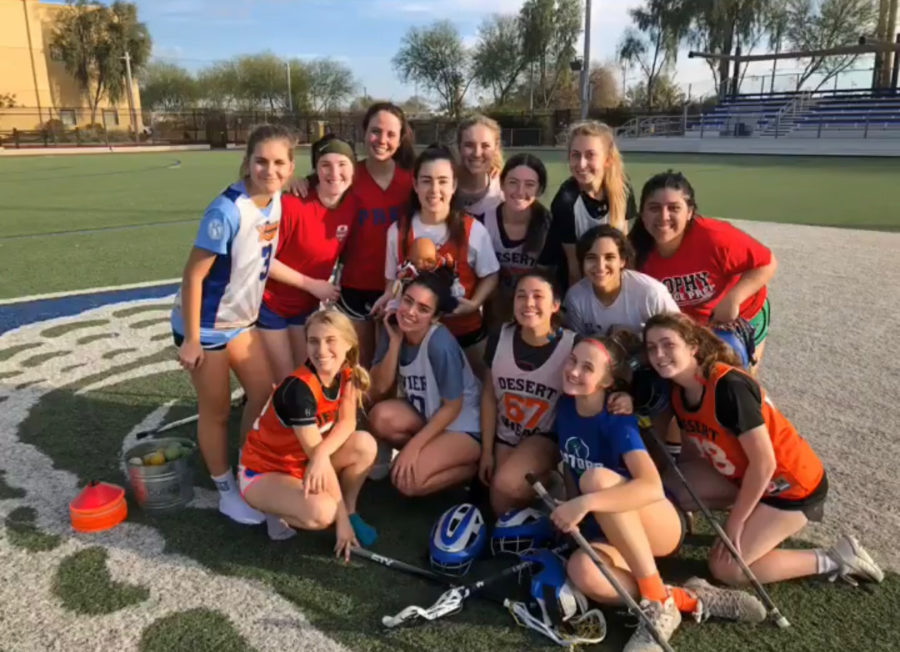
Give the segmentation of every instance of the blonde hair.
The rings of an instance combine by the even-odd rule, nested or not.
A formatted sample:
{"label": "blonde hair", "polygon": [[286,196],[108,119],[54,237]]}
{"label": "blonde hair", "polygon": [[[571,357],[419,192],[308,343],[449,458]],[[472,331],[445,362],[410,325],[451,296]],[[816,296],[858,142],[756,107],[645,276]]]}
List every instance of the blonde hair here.
{"label": "blonde hair", "polygon": [[457,128],[457,148],[461,150],[464,132],[475,126],[483,126],[489,129],[493,134],[495,138],[495,147],[493,157],[491,163],[490,177],[493,178],[503,169],[504,161],[502,152],[501,135],[501,127],[497,121],[489,117],[482,114],[475,114],[461,121]]}
{"label": "blonde hair", "polygon": [[257,146],[270,140],[284,140],[288,147],[288,157],[290,161],[294,162],[294,149],[297,143],[297,139],[293,130],[283,125],[265,123],[255,126],[250,132],[247,142],[244,156],[240,165],[239,172],[239,177],[245,181],[249,176],[249,163]]}
{"label": "blonde hair", "polygon": [[308,318],[305,324],[305,332],[308,333],[311,327],[318,324],[334,328],[345,341],[351,345],[346,355],[345,364],[350,370],[350,381],[358,391],[358,403],[362,406],[364,395],[370,387],[370,377],[368,373],[359,363],[360,348],[358,336],[349,318],[337,310],[333,309],[326,309],[314,313]]}
{"label": "blonde hair", "polygon": [[605,169],[601,187],[605,194],[609,207],[609,224],[615,228],[625,233],[627,229],[626,217],[628,201],[623,161],[619,150],[616,144],[612,128],[602,122],[590,120],[573,123],[568,129],[567,150],[571,151],[574,139],[578,136],[596,137],[601,139],[606,150],[607,164]]}

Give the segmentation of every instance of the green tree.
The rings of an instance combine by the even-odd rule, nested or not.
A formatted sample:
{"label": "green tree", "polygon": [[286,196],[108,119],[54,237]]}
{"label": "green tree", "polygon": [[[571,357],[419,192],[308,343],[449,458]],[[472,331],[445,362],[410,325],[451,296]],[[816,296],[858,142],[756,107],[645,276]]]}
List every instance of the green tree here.
{"label": "green tree", "polygon": [[654,107],[659,110],[668,111],[679,109],[683,104],[685,99],[683,93],[668,74],[663,74],[657,77],[651,91],[652,97],[648,96],[648,87],[646,81],[642,81],[628,88],[625,98],[626,104],[637,109],[648,107]]}
{"label": "green tree", "polygon": [[647,103],[644,108],[652,111],[657,96],[653,88],[659,78],[667,75],[676,61],[679,44],[686,27],[685,15],[681,6],[666,0],[646,0],[644,5],[629,11],[634,27],[627,30],[619,48],[619,59],[630,66],[638,68],[644,77],[644,97]]}
{"label": "green tree", "polygon": [[438,96],[441,109],[454,119],[458,119],[462,112],[465,96],[472,79],[470,71],[470,57],[455,26],[450,21],[438,21],[427,27],[413,27],[407,32],[402,41],[400,49],[391,61],[402,82],[408,83],[412,81],[432,91]]}
{"label": "green tree", "polygon": [[526,63],[529,67],[530,83],[540,105],[548,109],[555,101],[557,88],[568,85],[571,73],[570,66],[576,55],[575,45],[582,30],[582,4],[580,0],[526,0],[519,12],[519,26]]}
{"label": "green tree", "polygon": [[[793,49],[800,50],[826,49],[855,44],[859,34],[870,34],[875,28],[878,17],[878,7],[875,0],[788,0],[787,8],[788,18],[787,39]],[[820,75],[815,91],[838,74],[851,67],[858,60],[858,54],[809,57],[804,59],[805,65],[798,77],[796,88],[800,89],[813,75]]]}
{"label": "green tree", "polygon": [[431,108],[426,99],[416,95],[412,95],[406,100],[400,103],[400,106],[407,115],[408,116],[413,116],[419,114],[426,114],[431,112]]}
{"label": "green tree", "polygon": [[515,15],[500,15],[496,14],[484,20],[479,28],[478,41],[472,54],[472,73],[477,84],[492,93],[494,106],[500,106],[505,104],[528,62],[524,54],[518,19]]}
{"label": "green tree", "polygon": [[245,109],[252,108],[242,104],[239,92],[239,82],[237,69],[233,60],[227,60],[214,63],[200,71],[197,76],[197,83],[198,95],[206,106],[219,109],[234,108],[241,108]]}
{"label": "green tree", "polygon": [[349,99],[355,91],[357,84],[350,69],[345,65],[328,57],[309,62],[306,67],[309,82],[308,89],[309,108],[316,113],[321,113],[335,111],[341,108]]}
{"label": "green tree", "polygon": [[66,69],[76,80],[88,103],[91,113],[91,123],[95,122],[98,103],[105,96],[112,104],[118,101],[126,89],[124,57],[127,51],[131,58],[132,73],[136,77],[149,58],[151,47],[151,39],[146,26],[137,20],[137,10],[134,4],[117,1],[108,7],[90,3],[86,0],[67,0],[67,9],[60,11],[53,27],[50,45],[52,56],[62,61]]}
{"label": "green tree", "polygon": [[266,52],[252,55],[243,55],[236,57],[233,64],[236,75],[237,86],[236,95],[240,102],[249,108],[276,111],[285,109],[287,105],[287,70],[285,62],[274,54]]}
{"label": "green tree", "polygon": [[175,64],[160,62],[151,62],[145,68],[139,80],[141,103],[143,107],[155,110],[173,111],[182,110],[193,105],[199,97],[197,80],[186,70]]}
{"label": "green tree", "polygon": [[291,103],[293,111],[298,112],[308,112],[310,108],[309,91],[310,93],[310,77],[306,62],[296,58],[288,60],[288,64],[290,73]]}

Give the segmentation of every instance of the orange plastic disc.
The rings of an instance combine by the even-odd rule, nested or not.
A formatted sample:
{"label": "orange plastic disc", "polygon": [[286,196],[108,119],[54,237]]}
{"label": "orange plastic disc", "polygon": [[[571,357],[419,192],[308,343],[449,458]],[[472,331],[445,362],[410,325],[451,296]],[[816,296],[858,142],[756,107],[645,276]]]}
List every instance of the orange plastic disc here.
{"label": "orange plastic disc", "polygon": [[96,532],[110,529],[124,520],[127,515],[127,505],[124,497],[125,493],[123,488],[112,484],[91,481],[69,505],[70,519],[73,529],[80,532]]}

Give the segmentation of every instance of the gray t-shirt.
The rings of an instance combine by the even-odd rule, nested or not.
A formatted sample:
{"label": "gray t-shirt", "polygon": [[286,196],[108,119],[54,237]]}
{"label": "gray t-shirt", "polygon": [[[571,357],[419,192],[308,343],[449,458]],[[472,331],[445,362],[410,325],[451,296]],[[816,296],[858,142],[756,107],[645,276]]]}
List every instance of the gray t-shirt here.
{"label": "gray t-shirt", "polygon": [[[464,354],[452,334],[445,327],[436,329],[428,341],[427,351],[428,361],[433,371],[441,398],[445,400],[457,400],[463,393],[463,384]],[[402,367],[411,364],[418,354],[420,347],[411,345],[404,340],[400,348],[399,363]],[[379,363],[386,354],[388,346],[388,335],[382,328],[376,347],[373,365]]]}
{"label": "gray t-shirt", "polygon": [[664,312],[680,312],[678,306],[665,286],[659,281],[643,273],[627,269],[623,271],[620,293],[610,306],[606,306],[596,297],[590,279],[584,278],[569,289],[564,302],[566,325],[580,335],[587,335],[599,333],[608,334],[613,330],[624,329],[640,335],[644,325],[651,316]]}

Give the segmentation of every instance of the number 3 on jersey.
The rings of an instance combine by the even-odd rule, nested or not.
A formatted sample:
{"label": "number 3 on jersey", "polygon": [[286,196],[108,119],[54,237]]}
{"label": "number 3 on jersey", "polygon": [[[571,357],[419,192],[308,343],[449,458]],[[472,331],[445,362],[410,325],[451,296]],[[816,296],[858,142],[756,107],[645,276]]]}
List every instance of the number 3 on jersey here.
{"label": "number 3 on jersey", "polygon": [[263,269],[260,275],[259,280],[266,280],[268,275],[271,262],[271,258],[273,250],[273,244],[269,244],[262,248],[261,252],[261,256],[263,260]]}
{"label": "number 3 on jersey", "polygon": [[534,397],[524,397],[516,394],[506,393],[503,398],[504,410],[506,418],[512,422],[520,425],[524,428],[529,430],[536,428],[541,419],[549,408],[549,404],[545,401]]}

